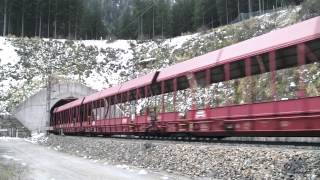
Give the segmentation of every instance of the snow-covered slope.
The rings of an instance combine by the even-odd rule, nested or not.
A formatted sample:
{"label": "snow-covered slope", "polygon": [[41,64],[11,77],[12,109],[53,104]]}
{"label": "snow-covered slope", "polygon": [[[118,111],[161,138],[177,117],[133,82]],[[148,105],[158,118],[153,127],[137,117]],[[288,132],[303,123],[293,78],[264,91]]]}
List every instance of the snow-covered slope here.
{"label": "snow-covered slope", "polygon": [[163,68],[168,66],[237,42],[268,32],[274,29],[289,25],[298,21],[298,13],[301,7],[295,7],[288,9],[259,16],[236,24],[224,26],[199,33],[191,34],[169,39],[149,40],[145,41],[133,40],[118,40],[113,42],[109,42],[104,40],[95,40],[77,41],[31,38],[18,38],[14,37],[0,38],[0,97],[0,112],[8,110],[41,88],[45,86],[47,75],[51,72],[54,79],[65,79],[83,82],[87,85],[95,89],[100,90],[115,84],[120,83],[157,69]]}

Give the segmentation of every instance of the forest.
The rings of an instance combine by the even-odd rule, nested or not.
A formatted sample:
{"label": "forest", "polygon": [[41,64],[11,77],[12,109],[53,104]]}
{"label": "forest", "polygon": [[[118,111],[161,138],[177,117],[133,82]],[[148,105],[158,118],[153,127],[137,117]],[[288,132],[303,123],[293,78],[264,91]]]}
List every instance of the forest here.
{"label": "forest", "polygon": [[165,38],[177,36],[189,32],[196,32],[223,25],[233,23],[264,12],[287,6],[300,4],[303,0],[0,0],[0,31],[3,36],[34,37],[59,39],[60,38],[81,40],[86,39],[146,39]]}

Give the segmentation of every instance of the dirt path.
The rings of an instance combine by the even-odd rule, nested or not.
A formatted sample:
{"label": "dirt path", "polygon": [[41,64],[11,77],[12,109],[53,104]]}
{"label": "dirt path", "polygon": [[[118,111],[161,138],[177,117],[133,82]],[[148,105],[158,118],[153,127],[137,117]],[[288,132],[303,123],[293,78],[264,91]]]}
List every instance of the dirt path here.
{"label": "dirt path", "polygon": [[114,180],[137,179],[145,180],[150,179],[154,180],[159,179],[188,179],[171,175],[165,173],[153,172],[148,170],[133,168],[129,168],[126,166],[121,166],[117,167],[94,161],[65,154],[42,146],[32,144],[21,139],[16,140],[0,141],[0,164],[8,163],[9,162],[14,163],[14,167],[25,168],[24,176],[20,179],[49,180]]}

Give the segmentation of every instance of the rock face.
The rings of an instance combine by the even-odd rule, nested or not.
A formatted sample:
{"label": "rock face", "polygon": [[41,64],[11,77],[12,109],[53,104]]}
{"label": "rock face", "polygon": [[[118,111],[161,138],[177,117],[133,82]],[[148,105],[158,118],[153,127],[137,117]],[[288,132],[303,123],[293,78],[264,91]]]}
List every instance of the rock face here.
{"label": "rock face", "polygon": [[165,170],[169,172],[174,172],[196,177],[204,177],[228,179],[315,179],[320,178],[320,151],[313,148],[309,149],[296,148],[287,146],[270,146],[219,144],[175,142],[169,141],[157,141],[112,139],[98,138],[78,137],[58,136],[50,135],[47,142],[41,144],[49,146],[57,150],[90,159],[102,160],[112,164],[125,164],[147,168]]}

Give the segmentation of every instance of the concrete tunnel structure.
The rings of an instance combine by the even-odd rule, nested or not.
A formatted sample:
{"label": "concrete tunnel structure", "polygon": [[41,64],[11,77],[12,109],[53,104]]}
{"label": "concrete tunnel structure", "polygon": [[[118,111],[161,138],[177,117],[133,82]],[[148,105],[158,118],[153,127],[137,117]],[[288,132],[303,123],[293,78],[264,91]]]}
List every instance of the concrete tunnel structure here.
{"label": "concrete tunnel structure", "polygon": [[[13,114],[24,126],[32,132],[40,131],[42,132],[46,130],[49,125],[49,117],[47,111],[47,105],[48,107],[47,98],[48,93],[46,88],[44,88],[38,92],[21,103],[17,106]],[[82,84],[73,82],[58,82],[60,83],[53,84],[51,88],[50,109],[51,113],[56,106],[62,105],[73,100],[96,92],[96,91]]]}

